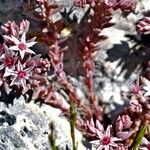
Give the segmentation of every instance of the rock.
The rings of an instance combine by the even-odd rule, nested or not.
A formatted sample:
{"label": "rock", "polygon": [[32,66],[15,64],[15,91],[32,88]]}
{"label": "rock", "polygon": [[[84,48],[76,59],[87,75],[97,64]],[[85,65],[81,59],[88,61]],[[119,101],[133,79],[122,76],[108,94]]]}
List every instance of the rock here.
{"label": "rock", "polygon": [[[61,150],[65,150],[67,145],[70,150],[71,144],[70,129],[69,124],[67,120],[60,117],[59,116],[61,112],[57,109],[51,107],[44,104],[40,107],[39,105],[34,103],[35,102],[25,103],[23,96],[18,99],[15,99],[13,105],[9,104],[8,109],[7,106],[2,104],[4,102],[0,102],[0,149],[5,150],[50,150],[51,148],[48,137],[51,131],[50,130],[49,125],[52,121],[55,125],[56,139],[56,145],[58,145]],[[79,140],[79,147],[83,148],[82,144],[80,144],[81,139],[82,137],[77,130],[77,140]]]}

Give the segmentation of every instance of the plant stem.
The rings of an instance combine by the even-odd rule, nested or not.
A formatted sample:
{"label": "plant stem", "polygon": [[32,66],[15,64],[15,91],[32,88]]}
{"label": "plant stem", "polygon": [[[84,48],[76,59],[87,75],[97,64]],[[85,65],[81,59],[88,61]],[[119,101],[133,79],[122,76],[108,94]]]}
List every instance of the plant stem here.
{"label": "plant stem", "polygon": [[72,99],[70,101],[70,127],[72,142],[72,146],[73,150],[77,150],[75,136],[75,129],[76,115],[74,103]]}
{"label": "plant stem", "polygon": [[49,135],[49,139],[52,149],[53,150],[59,150],[55,143],[55,139],[54,130],[54,126],[52,122],[50,125],[51,130],[51,134]]}
{"label": "plant stem", "polygon": [[147,127],[147,123],[144,122],[141,126],[139,132],[137,136],[132,150],[138,150],[139,148],[139,146],[146,131]]}

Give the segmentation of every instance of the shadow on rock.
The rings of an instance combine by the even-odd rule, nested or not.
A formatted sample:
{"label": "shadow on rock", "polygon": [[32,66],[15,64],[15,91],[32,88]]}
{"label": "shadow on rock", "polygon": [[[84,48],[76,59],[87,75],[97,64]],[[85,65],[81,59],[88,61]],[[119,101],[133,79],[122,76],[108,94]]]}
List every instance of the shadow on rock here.
{"label": "shadow on rock", "polygon": [[[141,45],[137,44],[136,44],[130,48],[127,42],[123,42],[120,44],[115,44],[111,50],[110,48],[107,52],[108,58],[105,60],[108,61],[113,62],[119,60],[118,64],[116,68],[120,66],[121,66],[121,70],[118,76],[123,72],[125,72],[125,74],[124,76],[126,79],[130,77],[132,73],[138,70],[141,70],[141,72],[145,72],[146,70],[147,65],[150,58],[150,50]],[[134,39],[129,39],[132,40]]]}

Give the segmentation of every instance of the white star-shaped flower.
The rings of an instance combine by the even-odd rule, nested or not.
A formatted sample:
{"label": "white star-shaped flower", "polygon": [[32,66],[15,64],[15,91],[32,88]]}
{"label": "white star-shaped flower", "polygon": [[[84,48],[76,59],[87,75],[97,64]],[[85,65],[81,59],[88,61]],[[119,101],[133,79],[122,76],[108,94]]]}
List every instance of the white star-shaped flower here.
{"label": "white star-shaped flower", "polygon": [[11,69],[7,67],[6,67],[4,75],[4,77],[11,76],[11,78],[12,82],[11,82],[10,86],[15,85],[21,85],[25,90],[26,88],[26,81],[30,79],[28,78],[32,76],[32,71],[34,67],[35,63],[33,60],[32,62],[28,68],[26,68],[24,64],[23,66],[19,60],[18,63],[16,67],[17,68],[11,68]]}
{"label": "white star-shaped flower", "polygon": [[35,52],[29,48],[31,47],[35,44],[37,43],[31,40],[32,41],[26,41],[26,33],[24,32],[21,37],[20,40],[13,36],[5,36],[5,38],[11,41],[15,44],[14,46],[10,46],[9,48],[10,50],[19,51],[20,55],[23,60],[25,53],[35,54]]}
{"label": "white star-shaped flower", "polygon": [[120,141],[122,140],[116,137],[111,136],[111,125],[109,125],[106,130],[106,131],[97,129],[97,134],[98,140],[91,141],[90,143],[94,145],[95,145],[96,149],[97,150],[109,150],[113,147],[118,147],[118,145],[114,142],[119,141]]}

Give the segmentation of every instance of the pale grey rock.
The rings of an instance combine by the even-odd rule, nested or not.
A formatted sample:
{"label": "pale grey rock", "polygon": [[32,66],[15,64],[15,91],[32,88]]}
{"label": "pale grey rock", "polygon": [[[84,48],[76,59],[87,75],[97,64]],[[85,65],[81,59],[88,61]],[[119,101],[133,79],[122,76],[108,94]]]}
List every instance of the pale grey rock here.
{"label": "pale grey rock", "polygon": [[[66,150],[66,146],[69,150],[71,149],[71,143],[70,127],[69,123],[66,119],[61,116],[61,111],[48,105],[42,104],[40,107],[40,104],[33,101],[26,103],[24,97],[22,96],[17,99],[13,99],[12,100],[10,96],[9,98],[13,103],[13,104],[2,101],[0,103],[0,148],[3,150],[51,150],[51,146],[48,137],[51,131],[49,127],[50,123],[54,123],[54,132],[56,136],[56,144],[59,148],[61,150]],[[85,148],[82,143],[82,136],[80,132],[76,130],[76,138],[78,143],[78,147],[82,150],[86,149]],[[6,100],[6,96],[5,95],[5,99],[3,99],[3,94],[1,98],[1,100]]]}
{"label": "pale grey rock", "polygon": [[[50,114],[46,114],[46,110],[45,107],[42,111],[43,106],[39,107],[38,105],[31,102],[32,103],[25,103],[23,97],[18,98],[20,99],[15,99],[13,105],[9,104],[8,108],[4,105],[0,105],[0,148],[3,150],[50,150],[51,148],[48,138],[48,136],[50,133],[49,125],[51,122],[55,122],[56,131],[57,139],[57,145],[61,148],[59,149],[65,150],[66,146],[70,147],[70,141],[67,136],[63,128],[63,123],[67,120],[63,120],[64,122],[58,123],[57,123],[57,118],[59,121],[58,111],[53,110]],[[53,119],[50,116],[54,116],[54,117]],[[55,117],[56,119],[56,120],[53,120]],[[0,104],[2,103],[4,102],[0,102]]]}

